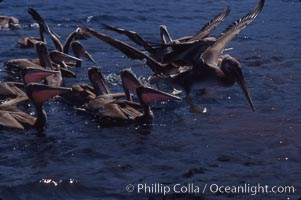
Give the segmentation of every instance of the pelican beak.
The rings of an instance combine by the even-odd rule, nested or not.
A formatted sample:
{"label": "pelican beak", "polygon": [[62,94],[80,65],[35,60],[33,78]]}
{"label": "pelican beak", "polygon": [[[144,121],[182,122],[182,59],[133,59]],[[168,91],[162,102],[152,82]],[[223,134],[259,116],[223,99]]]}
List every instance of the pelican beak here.
{"label": "pelican beak", "polygon": [[36,44],[35,42],[35,46],[36,52],[38,56],[41,66],[45,68],[52,68],[52,66],[51,61],[49,57],[47,48],[45,44],[46,43],[41,42],[37,42]]}
{"label": "pelican beak", "polygon": [[25,85],[29,84],[27,83],[37,82],[43,79],[44,79],[49,76],[54,74],[58,74],[59,73],[58,71],[43,69],[29,67],[24,69],[23,69],[21,73],[22,73],[22,77]]}
{"label": "pelican beak", "polygon": [[49,54],[50,57],[53,62],[57,63],[61,63],[63,61],[67,62],[78,61],[82,61],[82,60],[73,56],[60,52],[56,50],[52,50]]}
{"label": "pelican beak", "polygon": [[74,39],[77,40],[85,40],[91,37],[91,34],[88,32],[80,28],[77,28],[75,31],[76,34]]}
{"label": "pelican beak", "polygon": [[168,44],[172,42],[172,39],[169,33],[166,25],[160,25],[160,36],[163,44]]}
{"label": "pelican beak", "polygon": [[96,64],[96,61],[92,58],[91,54],[89,54],[86,50],[83,55],[80,55],[83,57],[87,59],[93,63]]}
{"label": "pelican beak", "polygon": [[141,103],[146,104],[144,105],[148,105],[147,106],[156,101],[176,100],[181,100],[181,98],[164,92],[159,90],[154,89],[142,86],[140,88],[139,86],[136,90],[137,95]]}
{"label": "pelican beak", "polygon": [[136,91],[137,88],[143,85],[140,82],[133,73],[130,69],[125,69],[123,70],[122,70],[120,74],[123,86],[125,88],[128,90],[132,91],[132,92]]}
{"label": "pelican beak", "polygon": [[50,98],[64,93],[72,90],[71,88],[59,87],[50,86],[42,84],[36,83],[30,83],[26,88],[26,92],[29,98],[37,105],[41,105]]}
{"label": "pelican beak", "polygon": [[48,26],[44,21],[38,12],[32,8],[28,8],[27,12],[28,10],[28,12],[32,17],[39,25],[41,30],[45,33],[49,33],[49,28]]}
{"label": "pelican beak", "polygon": [[103,94],[101,88],[104,88],[106,93],[106,94],[110,94],[110,91],[108,86],[100,70],[96,67],[92,67],[88,69],[88,75],[91,82],[96,90],[96,94],[98,95]]}
{"label": "pelican beak", "polygon": [[244,93],[253,111],[255,112],[255,107],[252,100],[251,96],[246,85],[243,75],[241,71],[237,72],[235,74],[238,85],[240,86]]}
{"label": "pelican beak", "polygon": [[131,96],[130,91],[135,92],[137,88],[142,86],[142,84],[140,82],[133,73],[131,69],[125,69],[120,72],[120,76],[121,78],[122,84],[124,91],[127,100],[132,101],[132,97]]}
{"label": "pelican beak", "polygon": [[87,59],[93,63],[96,64],[95,60],[92,57],[83,47],[78,41],[74,41],[76,42],[72,42],[71,47],[72,45],[72,49],[76,57],[83,57]]}
{"label": "pelican beak", "polygon": [[65,68],[60,68],[61,73],[63,77],[74,78],[76,78],[76,74],[72,71]]}

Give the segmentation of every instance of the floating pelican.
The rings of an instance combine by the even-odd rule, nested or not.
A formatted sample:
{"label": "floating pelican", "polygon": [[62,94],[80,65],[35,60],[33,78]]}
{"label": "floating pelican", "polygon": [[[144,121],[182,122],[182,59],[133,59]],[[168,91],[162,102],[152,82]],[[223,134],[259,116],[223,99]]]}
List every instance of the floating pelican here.
{"label": "floating pelican", "polygon": [[127,90],[132,90],[134,89],[139,99],[139,103],[134,102],[127,100],[116,100],[110,95],[105,94],[97,96],[95,99],[84,105],[85,110],[91,113],[103,123],[108,124],[120,124],[132,122],[136,122],[140,123],[151,122],[154,116],[152,110],[151,112],[150,104],[155,101],[176,100],[180,100],[180,98],[176,96],[157,90],[144,86],[137,80],[133,74],[129,73],[123,73],[122,71],[121,76],[124,88]]}
{"label": "floating pelican", "polygon": [[47,120],[47,116],[45,111],[43,108],[43,103],[50,98],[61,94],[67,92],[71,90],[70,88],[60,87],[49,86],[47,85],[35,83],[30,83],[26,88],[26,92],[33,105],[35,106],[36,112],[36,120],[34,126],[37,130],[40,133],[44,133],[46,128]]}
{"label": "floating pelican", "polygon": [[124,97],[124,93],[111,94],[108,86],[107,85],[106,81],[101,72],[99,68],[98,68],[94,66],[88,69],[88,76],[90,81],[92,85],[92,87],[86,84],[81,83],[79,84],[75,84],[71,86],[72,89],[73,90],[62,95],[67,103],[78,106],[80,106],[94,99],[99,95],[105,95],[110,96],[113,98],[111,99],[117,98]]}
{"label": "floating pelican", "polygon": [[[64,67],[65,66],[63,62],[66,61],[81,61],[81,60],[77,58],[63,53],[56,50],[50,51],[50,53],[46,47],[45,43],[41,42],[36,42],[35,45],[36,53],[38,57],[38,59],[13,59],[9,60],[4,64],[7,66],[7,70],[10,71],[19,72],[28,67],[39,68],[45,69],[46,68],[54,70],[60,70],[62,74],[63,77],[75,77],[75,73],[71,71]],[[57,64],[59,64],[63,67],[58,67]],[[56,63],[55,65],[53,64]]]}
{"label": "floating pelican", "polygon": [[[46,124],[46,115],[44,110],[42,106],[43,102],[52,97],[62,93],[70,90],[65,88],[57,88],[31,82],[39,81],[48,75],[58,73],[54,71],[34,69],[32,69],[28,69],[23,72],[24,83],[30,83],[25,86],[26,91],[26,95],[21,94],[5,102],[0,105],[0,128],[8,128],[23,129],[29,127],[36,127],[39,131],[43,132]],[[34,105],[36,106],[37,114],[37,118],[26,113],[17,108],[19,104],[27,102],[28,97],[32,100]]]}
{"label": "floating pelican", "polygon": [[37,82],[44,79],[48,76],[59,73],[56,71],[43,69],[41,68],[37,68],[27,67],[29,68],[24,68],[21,72],[21,77],[23,81],[23,83],[19,82],[4,82],[0,83],[0,100],[4,100],[22,97],[27,97],[27,96],[23,90],[28,84],[33,82]]}
{"label": "floating pelican", "polygon": [[9,29],[13,30],[21,28],[20,27],[19,20],[16,18],[12,16],[0,16],[0,20],[3,20],[0,23],[0,30],[5,29]]}

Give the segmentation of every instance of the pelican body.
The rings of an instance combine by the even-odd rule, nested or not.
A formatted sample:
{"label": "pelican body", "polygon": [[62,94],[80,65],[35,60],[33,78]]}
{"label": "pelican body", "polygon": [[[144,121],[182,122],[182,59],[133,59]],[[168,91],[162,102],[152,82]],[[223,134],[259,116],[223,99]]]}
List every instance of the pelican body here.
{"label": "pelican body", "polygon": [[[42,107],[43,102],[52,97],[56,95],[66,91],[66,88],[56,88],[40,84],[32,83],[43,79],[46,77],[58,73],[55,71],[45,70],[32,68],[28,68],[22,72],[22,75],[24,83],[23,87],[25,87],[26,93],[22,91],[21,95],[15,97],[6,101],[0,105],[0,128],[19,129],[24,129],[30,127],[37,127],[39,132],[43,132],[45,130],[46,120],[46,114]],[[20,110],[17,106],[28,101],[29,97],[33,102],[36,107],[37,113],[37,117],[28,114]]]}
{"label": "pelican body", "polygon": [[[103,94],[98,96],[93,100],[89,101],[84,107],[86,111],[92,113],[95,117],[99,119],[102,124],[110,124],[108,125],[117,124],[125,124],[134,122],[139,123],[151,122],[154,116],[150,108],[150,104],[155,101],[161,101],[173,99],[176,100],[180,100],[180,98],[161,91],[150,88],[144,86],[137,80],[133,74],[129,73],[126,74],[122,72],[121,77],[124,84],[123,85],[126,90],[134,90],[138,97],[139,103],[134,102],[130,100],[122,100],[114,98],[111,94]],[[128,93],[125,91],[126,95]]]}
{"label": "pelican body", "polygon": [[9,29],[13,30],[21,28],[20,27],[19,20],[16,18],[12,16],[0,16],[0,20],[3,20],[1,21],[0,22],[0,30],[5,29]]}
{"label": "pelican body", "polygon": [[182,87],[186,91],[187,100],[191,107],[191,111],[196,112],[203,112],[203,109],[194,104],[190,95],[192,88],[199,84],[204,85],[212,85],[212,81],[220,86],[227,87],[234,85],[234,83],[238,83],[246,97],[253,111],[255,111],[255,107],[251,98],[251,96],[247,88],[242,71],[241,65],[238,60],[228,55],[222,55],[224,49],[229,42],[241,31],[249,24],[254,21],[261,11],[264,5],[265,0],[260,0],[254,9],[244,16],[236,21],[225,29],[225,31],[217,37],[215,42],[214,42],[205,49],[202,49],[204,46],[196,44],[192,50],[189,47],[186,51],[191,51],[200,48],[203,50],[197,50],[195,55],[193,59],[189,59],[192,65],[192,69],[173,75],[167,76],[172,82]]}

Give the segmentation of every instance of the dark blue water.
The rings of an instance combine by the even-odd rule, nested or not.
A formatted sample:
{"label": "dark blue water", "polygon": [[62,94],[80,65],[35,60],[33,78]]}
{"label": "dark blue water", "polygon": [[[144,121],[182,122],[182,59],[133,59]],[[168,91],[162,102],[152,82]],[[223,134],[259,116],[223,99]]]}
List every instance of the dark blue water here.
{"label": "dark blue water", "polygon": [[[258,185],[293,186],[298,190],[293,194],[260,194],[252,196],[248,194],[213,194],[208,190],[203,194],[194,194],[168,195],[166,199],[297,199],[301,197],[301,140],[300,115],[301,55],[300,23],[301,3],[297,0],[268,0],[260,16],[236,38],[228,46],[235,48],[229,53],[241,61],[247,84],[252,95],[257,111],[252,112],[240,88],[236,85],[231,88],[209,88],[205,97],[193,96],[197,103],[205,105],[208,109],[208,113],[203,115],[189,113],[189,107],[185,101],[157,107],[154,111],[156,117],[150,129],[132,125],[124,127],[104,127],[88,115],[75,110],[61,102],[51,100],[45,105],[49,120],[46,137],[38,137],[35,130],[17,131],[0,131],[0,199],[17,199],[147,199],[151,197],[162,200],[162,194],[137,194],[137,189],[130,194],[125,189],[126,185],[143,183],[152,184],[159,183],[167,185],[194,183],[199,186],[213,184],[234,186],[243,184]],[[222,0],[217,1],[207,0],[200,1],[186,0],[179,2],[170,0],[166,1],[138,1],[134,0],[122,1],[87,1],[55,0],[49,1],[27,0],[4,0],[0,5],[0,15],[11,15],[20,19],[20,23],[26,27],[34,22],[25,10],[29,7],[37,9],[52,28],[64,38],[78,26],[90,26],[101,32],[101,23],[123,27],[136,31],[148,40],[159,41],[159,24],[166,24],[174,38],[194,34],[198,29],[226,6],[230,6],[232,11],[225,21],[214,33],[219,34],[226,26],[252,9],[257,2],[253,0],[244,1]],[[120,52],[94,38],[82,42],[102,68],[106,76],[118,74],[121,69],[131,67],[138,76],[149,76],[152,72],[140,62],[127,59]],[[0,66],[8,59],[17,58],[35,58],[34,49],[21,49],[16,44],[17,40],[23,36],[39,35],[37,28],[24,28],[16,31],[4,30],[0,32]],[[75,70],[78,76],[76,80],[66,79],[66,86],[78,82],[87,82],[86,69],[92,65],[86,61],[83,68]],[[103,32],[127,41],[125,37],[104,31]],[[112,86],[113,91],[121,91],[120,86]],[[0,74],[2,81],[7,79],[4,74]]]}

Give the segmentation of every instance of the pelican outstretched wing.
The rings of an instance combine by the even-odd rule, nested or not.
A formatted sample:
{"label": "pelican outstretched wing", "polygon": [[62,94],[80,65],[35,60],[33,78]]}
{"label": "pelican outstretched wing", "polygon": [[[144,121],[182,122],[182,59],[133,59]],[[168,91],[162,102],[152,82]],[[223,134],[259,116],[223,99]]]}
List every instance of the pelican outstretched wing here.
{"label": "pelican outstretched wing", "polygon": [[246,15],[236,21],[225,29],[225,31],[218,37],[216,42],[209,48],[203,53],[202,58],[205,63],[210,66],[215,67],[217,66],[217,62],[218,58],[228,43],[244,29],[249,24],[254,21],[261,11],[264,5],[265,1],[266,0],[260,0],[256,7]]}

